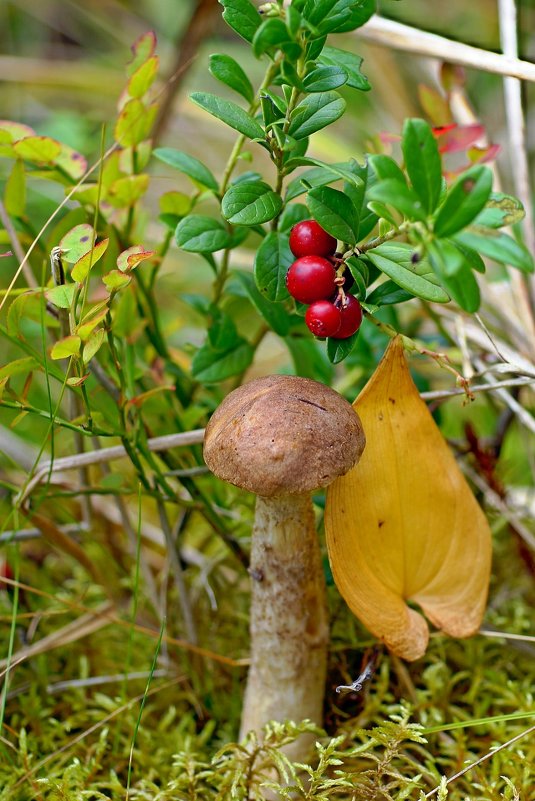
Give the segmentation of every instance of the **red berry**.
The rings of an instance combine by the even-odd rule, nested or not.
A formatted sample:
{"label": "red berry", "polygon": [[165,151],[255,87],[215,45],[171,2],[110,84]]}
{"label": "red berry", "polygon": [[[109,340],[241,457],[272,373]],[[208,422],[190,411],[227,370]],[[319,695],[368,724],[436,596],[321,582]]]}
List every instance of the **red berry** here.
{"label": "red berry", "polygon": [[335,254],[337,241],[330,235],[314,220],[305,220],[293,226],[290,233],[289,243],[292,253],[297,257],[312,255],[327,257]]}
{"label": "red berry", "polygon": [[300,302],[307,304],[332,297],[336,290],[335,280],[336,274],[333,265],[325,259],[316,255],[308,255],[297,259],[289,268],[286,278],[286,285],[290,295]]}
{"label": "red berry", "polygon": [[337,304],[340,310],[341,316],[341,325],[335,335],[335,339],[344,339],[353,335],[360,327],[362,320],[362,309],[359,302],[354,296],[347,294],[343,301],[338,301]]}
{"label": "red berry", "polygon": [[313,334],[318,337],[328,337],[335,336],[341,325],[341,311],[331,301],[325,300],[318,300],[310,305],[305,315],[305,320],[306,324]]}

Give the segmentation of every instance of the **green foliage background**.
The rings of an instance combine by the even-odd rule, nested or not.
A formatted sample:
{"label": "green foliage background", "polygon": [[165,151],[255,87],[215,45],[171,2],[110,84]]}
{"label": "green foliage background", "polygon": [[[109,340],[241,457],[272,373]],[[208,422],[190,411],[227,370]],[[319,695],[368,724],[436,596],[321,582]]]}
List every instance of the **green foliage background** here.
{"label": "green foliage background", "polygon": [[[51,643],[12,669],[4,711],[0,788],[1,800],[123,798],[158,799],[255,799],[273,766],[286,773],[299,799],[414,799],[471,762],[528,728],[533,713],[533,559],[501,514],[489,510],[495,541],[495,564],[486,627],[522,636],[519,641],[480,637],[457,643],[436,635],[425,659],[409,667],[385,655],[370,686],[359,696],[337,697],[333,688],[358,676],[363,649],[373,644],[330,587],[333,628],[326,725],[311,789],[299,788],[300,774],[280,757],[279,745],[296,734],[291,728],[273,727],[267,747],[252,758],[235,746],[247,652],[248,576],[236,557],[247,551],[253,500],[200,472],[200,451],[195,447],[158,466],[159,486],[141,494],[135,472],[113,467],[110,473],[91,472],[90,480],[98,489],[89,533],[77,532],[87,563],[77,554],[66,555],[57,540],[32,539],[22,546],[1,547],[26,589],[0,591],[1,658],[60,630],[58,648]],[[9,2],[0,7],[0,104],[4,118],[18,120],[83,152],[92,163],[100,156],[103,123],[105,143],[110,143],[131,42],[150,28],[157,32],[162,77],[172,75],[178,49],[195,4],[184,2],[45,2]],[[311,152],[317,158],[336,162],[363,155],[380,131],[399,133],[405,118],[422,116],[416,85],[434,80],[425,60],[359,42],[357,48],[373,88],[370,94],[340,90],[350,103],[344,121],[316,134]],[[219,20],[208,38],[198,44],[158,144],[191,152],[219,175],[235,137],[187,99],[188,92],[219,92],[206,68],[209,54],[224,51],[238,60],[255,86],[262,78],[262,67]],[[189,358],[206,337],[204,318],[190,295],[209,296],[213,277],[207,264],[173,246],[166,255],[154,292],[165,340],[180,379],[189,369]],[[47,414],[18,416],[20,410],[1,408],[2,428],[18,436],[16,455],[5,446],[1,461],[1,508],[8,530],[32,526],[33,520],[12,514],[12,500],[39,448],[65,456],[73,451],[72,433],[67,429],[50,440]],[[492,1],[440,3],[440,13],[430,13],[429,3],[381,0],[380,12],[410,24],[490,49],[499,49],[496,9]],[[533,734],[451,784],[450,799],[535,798]],[[504,407],[483,396],[470,406],[453,399],[435,409],[444,431],[461,455],[467,451],[466,423],[474,429],[482,448],[496,435]],[[517,419],[511,420],[492,475],[511,492],[532,490],[533,447]],[[315,375],[352,398],[374,368],[387,337],[371,327],[359,346],[357,358],[340,370],[318,357]],[[153,159],[150,186],[133,233],[148,247],[161,245],[166,229],[158,220],[158,197],[170,190],[190,191],[188,180]],[[469,70],[466,90],[493,141],[505,142],[501,78]],[[183,647],[189,634],[178,612],[180,593],[176,570],[165,593],[169,560],[160,534],[170,523],[192,605],[199,644],[208,654]],[[36,181],[27,197],[28,228],[19,232],[24,246],[64,196],[61,187]],[[38,501],[57,524],[78,524],[77,490],[68,482],[48,487]],[[430,311],[414,304],[400,315],[404,332],[447,350],[458,367],[461,355],[437,329],[424,328]],[[253,373],[293,369],[289,355],[273,334],[263,336]],[[182,429],[196,428],[231,386],[205,388],[179,418]],[[140,332],[132,375],[148,386],[161,367]],[[158,395],[145,406],[153,434],[172,433],[178,424]],[[416,377],[422,389],[452,387],[452,377],[421,358]],[[86,617],[107,603],[111,586],[116,607],[108,624],[81,638]],[[520,4],[523,56],[533,57],[534,8],[528,0]],[[189,494],[161,511],[168,471],[179,470]],[[227,307],[241,332],[248,332],[256,317],[237,292]],[[38,312],[21,324],[27,342],[38,343],[43,333]],[[28,391],[35,408],[48,410],[47,382],[39,380]],[[161,602],[157,609],[147,593],[144,572],[148,567],[156,577]],[[3,340],[2,367],[21,357],[20,343]],[[506,146],[499,157],[504,191],[513,191]],[[253,242],[237,253],[235,266],[249,268],[256,248]],[[95,409],[105,418],[116,413],[108,396],[96,394]],[[0,286],[8,286],[16,260],[1,261]],[[151,674],[164,613],[167,626],[156,673]],[[119,502],[125,503],[133,537],[125,538]],[[268,158],[255,150],[255,167],[269,175]],[[24,376],[14,376],[12,386],[24,397]],[[473,470],[481,467],[473,448],[465,460]],[[34,265],[48,270],[45,249]],[[507,320],[500,319],[496,330],[507,338]],[[316,510],[321,524],[322,497],[317,497]],[[90,677],[104,677],[102,685],[90,685]],[[400,322],[387,310],[384,323]],[[75,639],[62,627],[73,622]],[[534,397],[525,395],[529,411]]]}

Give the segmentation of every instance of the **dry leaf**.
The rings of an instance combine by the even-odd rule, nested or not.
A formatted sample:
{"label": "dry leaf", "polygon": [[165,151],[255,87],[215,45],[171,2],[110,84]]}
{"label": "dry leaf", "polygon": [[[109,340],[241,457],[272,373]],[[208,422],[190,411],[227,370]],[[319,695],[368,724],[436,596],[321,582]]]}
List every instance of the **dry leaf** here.
{"label": "dry leaf", "polygon": [[455,637],[468,637],[478,631],[485,608],[491,563],[491,536],[488,524],[455,460],[411,378],[401,340],[398,336],[390,344],[376,371],[354,403],[366,433],[367,444],[361,460],[349,473],[335,481],[328,490],[325,520],[326,538],[334,578],[340,592],[355,615],[398,656],[411,660],[421,657],[426,649],[429,633],[425,618],[413,606],[419,607],[434,625]]}

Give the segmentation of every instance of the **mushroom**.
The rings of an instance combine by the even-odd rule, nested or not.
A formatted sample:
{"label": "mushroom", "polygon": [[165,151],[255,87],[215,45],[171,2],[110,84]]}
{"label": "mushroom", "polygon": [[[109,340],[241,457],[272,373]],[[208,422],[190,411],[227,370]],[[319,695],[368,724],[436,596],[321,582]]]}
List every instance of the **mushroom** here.
{"label": "mushroom", "polygon": [[[327,656],[328,628],[325,582],[310,493],[346,473],[359,459],[365,444],[365,437],[359,418],[350,404],[331,388],[309,379],[275,374],[251,381],[229,394],[213,415],[206,429],[204,452],[205,462],[215,475],[257,495],[250,564],[252,591],[250,620],[251,659],[241,723],[241,737],[253,729],[258,735],[269,720],[310,720],[321,726]],[[293,759],[305,759],[311,738],[301,736],[287,752]]]}

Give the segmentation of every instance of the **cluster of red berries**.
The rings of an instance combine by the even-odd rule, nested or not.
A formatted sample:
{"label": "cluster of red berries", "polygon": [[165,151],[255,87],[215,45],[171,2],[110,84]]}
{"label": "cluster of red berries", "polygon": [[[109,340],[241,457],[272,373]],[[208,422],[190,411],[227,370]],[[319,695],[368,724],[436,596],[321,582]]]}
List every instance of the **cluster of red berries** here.
{"label": "cluster of red berries", "polygon": [[336,240],[331,236],[314,220],[306,220],[296,224],[291,230],[289,242],[292,253],[297,257],[287,272],[286,285],[291,296],[299,302],[309,305],[305,315],[306,324],[313,334],[318,337],[348,338],[358,330],[362,321],[362,309],[357,299],[344,291],[344,286],[348,289],[349,281],[334,267],[344,263],[336,254]]}

